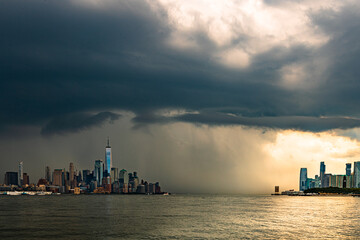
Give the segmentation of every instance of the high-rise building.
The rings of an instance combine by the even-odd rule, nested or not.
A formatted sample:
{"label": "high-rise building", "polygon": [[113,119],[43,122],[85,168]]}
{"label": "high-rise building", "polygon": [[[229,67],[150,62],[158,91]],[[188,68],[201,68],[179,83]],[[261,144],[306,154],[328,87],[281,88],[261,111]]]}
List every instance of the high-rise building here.
{"label": "high-rise building", "polygon": [[111,168],[111,176],[110,174],[111,178],[111,183],[113,183],[119,180],[119,173],[118,168]]}
{"label": "high-rise building", "polygon": [[324,162],[321,162],[320,165],[320,177],[321,185],[322,187],[326,184],[324,184],[324,179],[326,168],[326,166]]}
{"label": "high-rise building", "polygon": [[54,169],[53,176],[53,182],[52,184],[56,186],[63,186],[64,184],[64,173],[63,169]]}
{"label": "high-rise building", "polygon": [[29,175],[26,174],[28,173],[23,173],[23,185],[29,185],[30,183],[29,179]]}
{"label": "high-rise building", "polygon": [[355,189],[356,188],[360,188],[360,162],[358,161],[359,162],[354,162],[354,175],[353,180]]}
{"label": "high-rise building", "polygon": [[120,170],[119,175],[119,180],[120,184],[128,184],[129,182],[129,177],[126,170],[125,169],[121,169],[123,170]]}
{"label": "high-rise building", "polygon": [[300,176],[299,191],[303,191],[306,190],[306,186],[307,174],[307,168],[301,168],[300,171]]}
{"label": "high-rise building", "polygon": [[50,185],[51,182],[51,171],[49,166],[46,166],[45,171],[45,178]]}
{"label": "high-rise building", "polygon": [[18,185],[21,186],[23,185],[23,162],[21,162],[23,161],[19,162],[18,178]]}
{"label": "high-rise building", "polygon": [[72,163],[70,163],[69,168],[69,179],[70,185],[73,180],[74,182],[74,173],[75,175],[74,170],[74,164]]}
{"label": "high-rise building", "polygon": [[6,172],[5,175],[5,185],[18,185],[18,172]]}
{"label": "high-rise building", "polygon": [[351,174],[351,163],[346,163],[346,176],[350,176]]}
{"label": "high-rise building", "polygon": [[101,160],[96,160],[95,163],[95,170],[94,168],[95,177],[97,184],[97,186],[101,186],[102,184],[103,175],[104,169],[103,161]]}
{"label": "high-rise building", "polygon": [[325,174],[323,178],[323,182],[321,186],[318,186],[324,188],[330,187],[331,182],[331,178],[332,174]]}
{"label": "high-rise building", "polygon": [[109,138],[108,137],[107,144],[105,151],[105,167],[104,172],[106,172],[106,174],[110,175],[112,166],[112,156],[111,147],[109,142]]}

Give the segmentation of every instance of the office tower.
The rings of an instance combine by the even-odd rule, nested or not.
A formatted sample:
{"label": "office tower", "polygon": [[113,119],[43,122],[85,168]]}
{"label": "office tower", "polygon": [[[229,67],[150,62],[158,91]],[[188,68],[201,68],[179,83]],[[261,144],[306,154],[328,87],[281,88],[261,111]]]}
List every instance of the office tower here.
{"label": "office tower", "polygon": [[300,171],[300,176],[299,191],[303,191],[306,190],[306,186],[307,174],[307,168],[301,168]]}
{"label": "office tower", "polygon": [[23,173],[23,185],[29,185],[30,183],[29,179],[29,175],[26,174],[28,173]]}
{"label": "office tower", "polygon": [[18,185],[18,172],[6,172],[5,175],[5,185]]}
{"label": "office tower", "polygon": [[18,177],[18,184],[16,185],[22,186],[23,184],[23,162],[21,162],[23,161],[19,162]]}
{"label": "office tower", "polygon": [[64,184],[64,173],[63,169],[54,169],[53,176],[53,185],[58,186],[63,186]]}
{"label": "office tower", "polygon": [[346,163],[346,176],[350,176],[351,174],[351,163]]}
{"label": "office tower", "polygon": [[51,182],[51,171],[49,166],[46,166],[45,171],[45,178],[50,185]]}
{"label": "office tower", "polygon": [[110,175],[112,166],[112,155],[111,148],[109,143],[109,139],[108,137],[107,144],[105,151],[105,167],[104,172],[105,172],[109,175]]}
{"label": "office tower", "polygon": [[82,173],[83,178],[83,182],[85,182],[85,184],[90,184],[90,183],[92,179],[90,179],[90,170],[83,170]]}
{"label": "office tower", "polygon": [[77,177],[76,176],[76,181],[77,183],[81,183],[83,180],[82,174],[81,171],[79,171]]}
{"label": "office tower", "polygon": [[323,187],[325,185],[324,182],[324,177],[326,169],[326,166],[324,162],[321,162],[320,165],[320,176],[321,186]]}
{"label": "office tower", "polygon": [[133,172],[132,184],[133,186],[133,191],[136,191],[137,187],[139,184],[139,180],[137,174],[137,172]]}
{"label": "office tower", "polygon": [[98,187],[102,185],[103,173],[104,172],[103,165],[103,161],[101,160],[96,160],[95,163],[95,170],[94,168],[95,177],[97,184]]}
{"label": "office tower", "polygon": [[111,176],[110,174],[111,178],[111,183],[113,183],[119,180],[119,173],[118,168],[111,168]]}
{"label": "office tower", "polygon": [[155,194],[155,184],[151,183],[149,185],[149,193],[151,194]]}
{"label": "office tower", "polygon": [[332,174],[325,174],[323,178],[323,185],[322,183],[319,187],[325,188],[330,187],[331,179]]}
{"label": "office tower", "polygon": [[119,178],[120,186],[122,186],[122,184],[126,184],[126,186],[129,182],[129,178],[126,170],[125,169],[121,169],[123,170],[120,170],[119,174]]}
{"label": "office tower", "polygon": [[[155,188],[155,193],[161,193],[161,188],[158,181],[157,183],[156,181],[155,185],[156,189]],[[276,187],[278,187],[277,191],[278,190],[277,192],[279,193],[280,191],[279,190],[279,186]],[[276,193],[276,189],[275,187],[275,191]]]}
{"label": "office tower", "polygon": [[75,177],[74,168],[74,164],[72,163],[70,163],[69,170],[69,179],[70,185],[74,180],[74,175]]}
{"label": "office tower", "polygon": [[346,176],[346,188],[353,188],[353,175],[349,175],[351,176]]}
{"label": "office tower", "polygon": [[354,175],[353,179],[354,183],[354,188],[360,188],[360,162],[358,161],[359,162],[354,162]]}

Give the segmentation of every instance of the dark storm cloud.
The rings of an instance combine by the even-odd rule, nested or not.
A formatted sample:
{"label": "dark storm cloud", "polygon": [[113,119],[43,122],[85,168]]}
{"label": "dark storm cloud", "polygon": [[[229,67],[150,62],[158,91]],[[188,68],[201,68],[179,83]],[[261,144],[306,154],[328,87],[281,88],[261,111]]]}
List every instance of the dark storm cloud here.
{"label": "dark storm cloud", "polygon": [[43,127],[41,132],[43,135],[62,134],[70,132],[76,132],[92,128],[92,127],[101,125],[108,121],[108,122],[112,123],[114,121],[119,119],[120,115],[115,113],[109,112],[103,112],[96,114],[91,114],[81,113],[63,116],[54,119],[49,122]]}
{"label": "dark storm cloud", "polygon": [[[86,129],[114,118],[108,115],[84,116],[82,112],[101,112],[105,109],[129,110],[136,114],[135,123],[166,122],[170,119],[157,116],[156,111],[166,108],[200,111],[201,115],[185,115],[170,120],[216,124],[235,124],[281,128],[292,128],[317,131],[335,128],[350,128],[358,126],[357,120],[342,117],[359,117],[360,87],[357,60],[360,56],[358,40],[360,36],[359,19],[354,7],[342,8],[337,14],[326,10],[310,13],[314,26],[330,36],[329,42],[322,47],[316,48],[301,44],[289,46],[276,46],[252,58],[252,64],[247,68],[240,70],[229,69],[213,62],[209,53],[217,46],[200,32],[192,34],[193,41],[201,42],[201,51],[182,51],[171,48],[166,42],[173,31],[165,11],[155,12],[145,1],[105,1],[97,7],[82,1],[28,1],[0,1],[0,27],[2,34],[0,41],[0,130],[13,126],[41,126],[43,134],[48,134]],[[319,78],[321,82],[312,87],[284,88],[281,84],[279,71],[287,64],[317,61],[316,59],[326,59],[330,66]],[[316,79],[310,70],[305,76],[308,84]],[[229,113],[244,117],[230,117]],[[73,123],[68,116],[76,116]],[[232,44],[238,44],[245,36]],[[321,119],[317,116],[330,116]]]}
{"label": "dark storm cloud", "polygon": [[360,127],[360,119],[337,117],[315,117],[293,116],[261,117],[246,117],[216,112],[203,112],[199,113],[188,113],[173,117],[169,117],[150,114],[146,114],[138,116],[133,119],[137,126],[152,123],[170,123],[178,121],[200,124],[205,124],[217,126],[236,125],[243,125],[253,127],[281,129],[289,129],[307,131],[319,132],[337,128],[346,129]]}

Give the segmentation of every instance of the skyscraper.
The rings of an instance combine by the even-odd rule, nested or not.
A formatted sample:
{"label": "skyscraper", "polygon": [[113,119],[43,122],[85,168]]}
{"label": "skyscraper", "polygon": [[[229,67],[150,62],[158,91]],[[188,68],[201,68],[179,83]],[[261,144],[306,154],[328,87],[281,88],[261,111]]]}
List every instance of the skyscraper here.
{"label": "skyscraper", "polygon": [[102,185],[103,173],[104,172],[103,165],[103,161],[101,160],[96,160],[95,163],[95,170],[94,168],[95,177],[97,184],[97,186],[101,186]]}
{"label": "skyscraper", "polygon": [[300,176],[299,191],[303,191],[306,190],[306,186],[307,174],[307,168],[301,168],[300,171]]}
{"label": "skyscraper", "polygon": [[75,187],[73,186],[74,184],[74,175],[75,177],[74,170],[74,164],[72,163],[70,163],[69,168],[69,184],[71,187],[71,188]]}
{"label": "skyscraper", "polygon": [[53,173],[53,185],[59,186],[63,186],[64,185],[63,183],[64,179],[62,178],[64,178],[63,173],[64,173],[63,169],[55,169]]}
{"label": "skyscraper", "polygon": [[119,180],[121,184],[128,184],[129,180],[129,177],[126,170],[124,169],[122,169],[119,174]]}
{"label": "skyscraper", "polygon": [[19,162],[19,166],[18,177],[18,185],[21,186],[23,185],[23,162],[21,162],[23,161]]}
{"label": "skyscraper", "polygon": [[45,171],[45,178],[49,184],[52,182],[51,179],[51,171],[49,166],[46,166]]}
{"label": "skyscraper", "polygon": [[5,184],[8,185],[18,185],[18,172],[6,172],[5,175]]}
{"label": "skyscraper", "polygon": [[351,163],[346,163],[346,176],[350,176],[351,174]]}
{"label": "skyscraper", "polygon": [[354,162],[354,178],[353,176],[354,186],[356,188],[360,188],[360,162],[358,161],[359,162]]}
{"label": "skyscraper", "polygon": [[111,178],[111,183],[113,183],[119,180],[119,173],[118,168],[111,168],[111,176],[110,174]]}
{"label": "skyscraper", "polygon": [[112,155],[111,148],[109,143],[109,139],[108,137],[107,144],[105,151],[105,171],[107,175],[110,175],[112,166]]}
{"label": "skyscraper", "polygon": [[325,186],[324,179],[326,168],[326,166],[324,162],[321,162],[320,165],[320,177],[321,185],[323,188],[324,184]]}

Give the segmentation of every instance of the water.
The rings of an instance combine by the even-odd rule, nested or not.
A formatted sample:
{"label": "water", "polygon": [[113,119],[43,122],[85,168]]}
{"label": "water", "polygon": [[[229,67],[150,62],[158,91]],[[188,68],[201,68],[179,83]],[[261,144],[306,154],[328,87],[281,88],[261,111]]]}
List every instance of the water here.
{"label": "water", "polygon": [[47,239],[51,238],[68,239],[300,239],[317,238],[353,239],[360,237],[360,198],[348,197],[306,197],[272,196],[216,195],[180,195],[162,196],[120,195],[63,195],[59,196],[0,196],[0,239]]}

